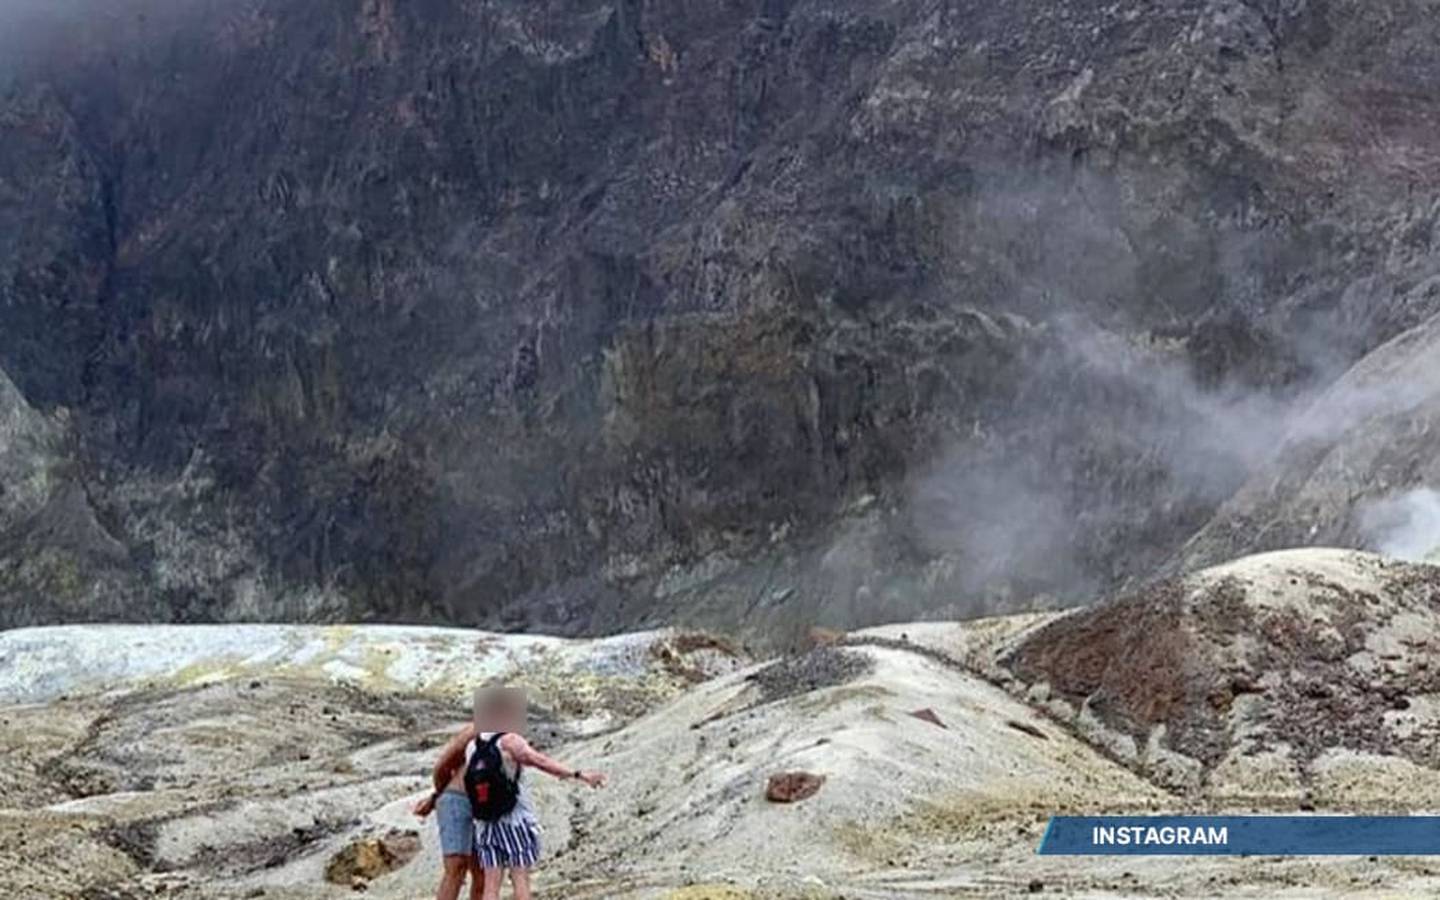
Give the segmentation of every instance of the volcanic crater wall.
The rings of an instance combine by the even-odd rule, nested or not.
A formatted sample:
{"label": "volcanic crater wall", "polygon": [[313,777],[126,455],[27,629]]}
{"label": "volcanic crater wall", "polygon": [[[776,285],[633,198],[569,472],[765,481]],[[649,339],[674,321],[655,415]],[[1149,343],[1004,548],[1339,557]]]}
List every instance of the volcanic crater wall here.
{"label": "volcanic crater wall", "polygon": [[0,23],[0,365],[43,441],[7,444],[0,521],[0,625],[73,620],[415,620],[595,631],[675,617],[769,626],[983,612],[1080,599],[1152,574],[1247,477],[1270,433],[1239,437],[1437,308],[1425,285],[1437,241],[1436,20],[1420,2],[1342,2],[1011,3],[639,2],[128,0],[120,3],[7,4]]}

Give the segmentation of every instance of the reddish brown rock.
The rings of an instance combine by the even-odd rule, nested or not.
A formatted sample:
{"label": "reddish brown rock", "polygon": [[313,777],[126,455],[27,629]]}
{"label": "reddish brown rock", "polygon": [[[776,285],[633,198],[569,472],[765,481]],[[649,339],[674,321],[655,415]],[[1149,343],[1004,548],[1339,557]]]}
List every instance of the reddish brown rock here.
{"label": "reddish brown rock", "polygon": [[770,776],[765,795],[768,801],[779,803],[792,803],[802,801],[816,794],[824,783],[825,776],[804,772],[786,772]]}
{"label": "reddish brown rock", "polygon": [[912,711],[910,715],[916,718],[943,728],[948,728],[938,716],[933,709],[928,707]]}

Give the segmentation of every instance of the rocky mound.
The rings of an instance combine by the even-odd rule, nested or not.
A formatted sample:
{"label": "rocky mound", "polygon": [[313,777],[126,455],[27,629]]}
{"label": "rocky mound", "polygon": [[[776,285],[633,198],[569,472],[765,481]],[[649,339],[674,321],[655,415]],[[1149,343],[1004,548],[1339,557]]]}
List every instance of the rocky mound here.
{"label": "rocky mound", "polygon": [[[809,654],[707,681],[618,731],[569,743],[563,752],[613,775],[608,793],[579,793],[548,780],[536,782],[556,865],[547,876],[565,880],[568,897],[669,897],[677,886],[727,886],[740,898],[920,897],[944,888],[1016,893],[1038,874],[1052,879],[1059,866],[1036,868],[1033,850],[1051,810],[1091,808],[1151,808],[1167,796],[984,680],[912,649],[861,644],[843,650]],[[284,869],[255,878],[261,885],[280,884],[295,874]]]}
{"label": "rocky mound", "polygon": [[1371,771],[1393,772],[1398,764],[1414,778],[1435,782],[1440,748],[1440,661],[1440,568],[1408,564],[1352,551],[1302,550],[1261,555],[1163,583],[1116,600],[1054,619],[1022,638],[1005,663],[1029,688],[1029,697],[1159,783],[1212,795],[1272,793],[1304,802],[1342,790],[1340,770],[1358,759],[1386,760]]}

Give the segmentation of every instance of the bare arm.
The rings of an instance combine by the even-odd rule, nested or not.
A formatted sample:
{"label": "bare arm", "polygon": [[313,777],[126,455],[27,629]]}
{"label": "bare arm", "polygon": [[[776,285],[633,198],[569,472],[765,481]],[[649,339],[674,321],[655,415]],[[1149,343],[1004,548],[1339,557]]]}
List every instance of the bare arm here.
{"label": "bare arm", "polygon": [[586,772],[570,768],[549,756],[535,749],[521,735],[510,733],[501,738],[500,746],[520,765],[536,768],[560,779],[578,779],[593,787],[602,787],[606,780],[603,774]]}
{"label": "bare arm", "polygon": [[436,793],[444,790],[460,767],[464,765],[466,747],[475,737],[475,729],[473,723],[467,725],[446,744],[435,764],[432,774],[432,782]]}
{"label": "bare arm", "polygon": [[413,806],[413,813],[422,818],[427,817],[434,809],[440,795],[448,785],[456,770],[464,764],[466,746],[474,737],[474,725],[466,726],[447,742],[435,764],[432,773],[433,792],[420,800]]}

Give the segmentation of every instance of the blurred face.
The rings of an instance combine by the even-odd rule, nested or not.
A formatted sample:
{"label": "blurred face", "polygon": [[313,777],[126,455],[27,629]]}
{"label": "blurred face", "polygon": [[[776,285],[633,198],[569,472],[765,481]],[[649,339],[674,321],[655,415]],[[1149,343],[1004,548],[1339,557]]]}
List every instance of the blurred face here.
{"label": "blurred face", "polygon": [[523,733],[526,725],[526,699],[523,691],[515,688],[483,688],[476,692],[475,705],[475,722],[477,730],[481,732],[495,732],[499,731]]}

